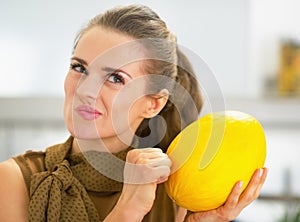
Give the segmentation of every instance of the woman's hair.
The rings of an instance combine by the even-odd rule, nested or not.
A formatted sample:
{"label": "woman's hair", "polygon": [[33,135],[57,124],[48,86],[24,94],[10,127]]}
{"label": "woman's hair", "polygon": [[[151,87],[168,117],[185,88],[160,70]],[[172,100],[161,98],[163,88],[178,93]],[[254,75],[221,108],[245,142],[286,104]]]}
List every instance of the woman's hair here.
{"label": "woman's hair", "polygon": [[[86,27],[81,30],[75,41],[74,49],[82,36],[89,30],[94,27],[100,26],[106,28],[122,33],[137,39],[151,39],[151,44],[155,46],[149,47],[145,46],[146,52],[153,53],[159,53],[159,59],[148,59],[146,64],[147,73],[154,73],[162,75],[172,79],[181,86],[189,94],[190,102],[185,97],[178,100],[173,97],[181,97],[185,95],[173,93],[166,81],[166,86],[160,83],[161,89],[167,88],[171,93],[168,102],[159,114],[166,122],[166,130],[161,141],[157,144],[162,150],[166,151],[170,143],[179,132],[186,126],[197,119],[203,103],[200,91],[196,77],[192,67],[189,61],[182,51],[177,47],[176,38],[169,30],[163,20],[154,12],[150,8],[143,5],[130,5],[128,6],[116,7],[96,16],[90,20]],[[136,135],[142,138],[147,136],[151,133],[160,133],[162,128],[161,124],[152,124],[150,133],[149,119],[144,119],[137,130]],[[151,50],[155,50],[155,52],[149,52]],[[192,111],[196,109],[196,113]]]}

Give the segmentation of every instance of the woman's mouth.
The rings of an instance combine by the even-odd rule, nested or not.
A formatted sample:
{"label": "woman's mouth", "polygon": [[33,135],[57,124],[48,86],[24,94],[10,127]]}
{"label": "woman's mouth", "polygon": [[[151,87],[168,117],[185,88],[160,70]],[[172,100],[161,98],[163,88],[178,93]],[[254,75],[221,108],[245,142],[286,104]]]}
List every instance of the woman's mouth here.
{"label": "woman's mouth", "polygon": [[95,109],[89,106],[85,105],[81,105],[79,106],[75,109],[78,115],[82,117],[83,119],[88,120],[94,120],[98,118],[98,117],[102,115],[102,113]]}

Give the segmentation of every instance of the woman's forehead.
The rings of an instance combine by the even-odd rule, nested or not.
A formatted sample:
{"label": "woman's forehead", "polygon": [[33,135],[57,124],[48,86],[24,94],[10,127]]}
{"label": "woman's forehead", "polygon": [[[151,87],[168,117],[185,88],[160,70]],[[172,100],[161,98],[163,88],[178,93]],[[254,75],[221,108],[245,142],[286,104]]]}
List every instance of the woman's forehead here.
{"label": "woman's forehead", "polygon": [[85,60],[89,63],[95,59],[98,56],[111,49],[116,47],[116,46],[124,44],[134,39],[128,36],[112,30],[98,26],[100,27],[96,27],[92,28],[83,34],[79,40],[74,51],[74,55],[76,56],[80,55],[85,57]]}

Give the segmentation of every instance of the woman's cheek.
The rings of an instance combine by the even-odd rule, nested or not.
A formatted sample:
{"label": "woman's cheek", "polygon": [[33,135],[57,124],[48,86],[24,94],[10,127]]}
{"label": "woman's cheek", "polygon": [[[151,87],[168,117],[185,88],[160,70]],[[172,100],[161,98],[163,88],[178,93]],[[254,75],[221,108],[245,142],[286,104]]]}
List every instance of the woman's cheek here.
{"label": "woman's cheek", "polygon": [[76,79],[74,75],[72,76],[69,72],[68,75],[66,77],[64,84],[65,96],[69,97],[73,97],[75,94],[77,86],[78,86],[79,80],[77,77]]}
{"label": "woman's cheek", "polygon": [[72,105],[73,107],[73,102],[76,90],[78,84],[78,80],[72,76],[69,72],[65,79],[64,86],[65,93],[64,104],[64,119],[67,127],[71,134],[73,135],[73,124],[72,119],[73,113],[72,115],[73,110]]}

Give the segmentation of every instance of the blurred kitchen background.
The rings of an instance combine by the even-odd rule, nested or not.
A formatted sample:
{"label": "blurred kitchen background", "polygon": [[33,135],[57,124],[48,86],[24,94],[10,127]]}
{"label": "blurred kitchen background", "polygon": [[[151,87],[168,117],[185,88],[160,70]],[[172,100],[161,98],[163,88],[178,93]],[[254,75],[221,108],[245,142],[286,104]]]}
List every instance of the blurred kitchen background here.
{"label": "blurred kitchen background", "polygon": [[104,10],[116,5],[135,3],[145,4],[153,8],[167,23],[170,29],[177,35],[178,43],[191,50],[208,64],[214,75],[205,80],[200,71],[199,78],[206,93],[206,107],[203,112],[214,111],[221,108],[240,110],[251,114],[260,120],[265,129],[268,147],[268,153],[266,165],[269,169],[269,176],[259,199],[244,210],[237,220],[247,222],[270,222],[279,221],[287,214],[291,215],[299,208],[300,194],[300,50],[300,1],[296,0],[184,0],[121,1],[113,0],[107,1],[93,0],[81,1],[77,0],[67,1],[53,0],[49,1],[29,0],[25,1],[13,0],[0,0],[0,125],[0,161],[21,153],[28,149],[39,150],[53,144],[62,142],[69,136],[63,121],[63,81],[68,69],[74,38],[78,31],[91,17]]}

